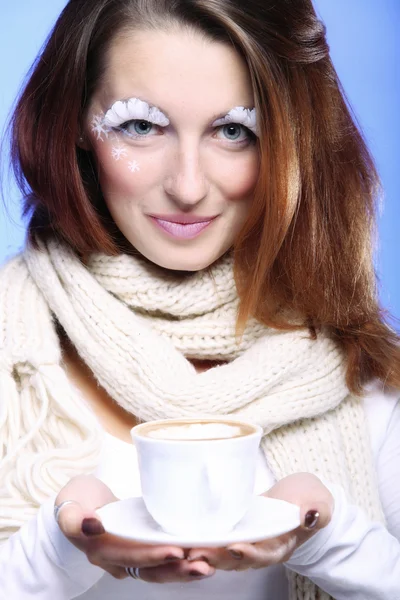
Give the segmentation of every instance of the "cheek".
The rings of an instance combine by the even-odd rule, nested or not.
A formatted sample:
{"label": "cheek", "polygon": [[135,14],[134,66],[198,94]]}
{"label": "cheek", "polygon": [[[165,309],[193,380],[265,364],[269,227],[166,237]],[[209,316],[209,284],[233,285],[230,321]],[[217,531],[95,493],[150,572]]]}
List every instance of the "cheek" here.
{"label": "cheek", "polygon": [[246,199],[251,195],[254,190],[258,178],[259,168],[259,163],[258,152],[255,150],[250,152],[245,156],[238,155],[237,160],[227,160],[226,163],[220,162],[217,176],[219,188],[227,199],[234,200]]}
{"label": "cheek", "polygon": [[96,141],[93,144],[93,148],[96,158],[99,170],[99,176],[100,182],[103,192],[106,197],[124,196],[133,192],[138,195],[142,195],[156,180],[156,173],[154,169],[154,163],[140,156],[140,153],[136,150],[111,141]]}

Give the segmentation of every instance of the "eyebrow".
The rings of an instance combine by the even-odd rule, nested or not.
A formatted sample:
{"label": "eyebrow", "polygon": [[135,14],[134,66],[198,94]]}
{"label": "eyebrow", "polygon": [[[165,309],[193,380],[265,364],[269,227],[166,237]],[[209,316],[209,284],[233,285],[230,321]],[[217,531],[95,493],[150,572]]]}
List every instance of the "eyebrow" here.
{"label": "eyebrow", "polygon": [[256,107],[252,106],[245,106],[242,104],[235,104],[235,105],[231,107],[231,108],[224,112],[216,114],[211,117],[211,122],[213,122],[219,119],[221,119],[227,116],[231,110],[240,106],[247,110],[252,110]]}
{"label": "eyebrow", "polygon": [[153,107],[157,109],[161,112],[168,118],[169,118],[169,116],[167,112],[163,110],[162,109],[145,98],[144,97],[140,97],[136,95],[131,95],[131,96],[124,98],[119,98],[115,100],[104,110],[104,114],[107,114],[108,111],[112,109],[112,108],[117,102],[121,102],[126,103],[133,99],[137,99],[147,104],[151,107]]}
{"label": "eyebrow", "polygon": [[163,110],[158,106],[157,105],[150,102],[144,98],[137,96],[130,96],[127,98],[116,98],[118,99],[112,101],[110,105],[105,109],[104,114],[107,114],[109,110],[111,110],[114,105],[118,102],[124,102],[126,103],[130,101],[128,100],[142,100],[140,101],[145,102],[151,107],[157,108],[160,112],[161,112],[167,117],[168,117],[168,113],[164,110]]}
{"label": "eyebrow", "polygon": [[[157,109],[161,112],[171,121],[171,118],[167,111],[149,101],[148,99],[134,95],[133,95],[126,98],[114,100],[108,108],[104,111],[104,115],[112,108],[115,103],[119,101],[123,102],[127,102],[131,99],[137,99],[147,103],[151,107],[153,107]],[[236,104],[226,111],[212,115],[209,121],[211,123],[219,119],[226,117],[232,109],[242,105],[246,109],[250,110],[254,109],[254,106],[245,106],[239,103],[240,104]]]}

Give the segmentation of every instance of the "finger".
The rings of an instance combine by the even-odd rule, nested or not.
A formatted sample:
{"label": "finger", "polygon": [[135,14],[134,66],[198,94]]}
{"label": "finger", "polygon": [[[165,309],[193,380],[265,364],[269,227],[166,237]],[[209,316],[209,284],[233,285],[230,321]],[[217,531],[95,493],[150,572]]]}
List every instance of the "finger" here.
{"label": "finger", "polygon": [[187,582],[211,577],[215,572],[214,568],[200,561],[192,563],[184,560],[178,562],[152,568],[141,568],[139,574],[141,579],[148,582],[158,583],[177,582]]}
{"label": "finger", "polygon": [[201,561],[205,562],[210,565],[219,568],[223,568],[222,564],[223,565],[231,558],[227,552],[225,548],[195,548],[190,550],[187,554],[187,561],[192,563],[196,561]]}
{"label": "finger", "polygon": [[187,553],[186,558],[189,562],[191,562],[199,560],[203,560],[208,563],[212,564],[220,559],[222,554],[225,550],[222,548],[204,548],[198,547],[190,549]]}
{"label": "finger", "polygon": [[301,524],[297,531],[309,536],[313,534],[317,531],[327,526],[331,520],[333,512],[333,506],[329,503],[320,501],[314,502],[309,502],[305,504],[300,505],[300,516]]}
{"label": "finger", "polygon": [[334,500],[332,495],[329,490],[325,487],[319,478],[309,473],[297,473],[286,477],[279,481],[263,495],[267,497],[286,501],[297,505],[303,508],[302,516],[304,519],[304,513],[320,505],[323,510],[321,515],[320,526],[324,526],[327,524],[326,519],[326,507],[328,507],[328,513],[332,513],[334,506]]}
{"label": "finger", "polygon": [[328,525],[332,517],[334,506],[334,499],[331,493],[323,484],[318,477],[308,473],[296,473],[285,478],[276,483],[264,496],[286,501],[300,506],[300,517],[301,525],[298,531],[301,539],[307,539],[318,530]]}
{"label": "finger", "polygon": [[66,536],[72,538],[82,538],[81,525],[84,518],[93,518],[100,522],[96,509],[107,504],[118,500],[108,487],[102,482],[93,476],[78,476],[72,479],[61,491],[56,498],[55,505],[58,506],[67,501],[73,501],[62,507],[58,514],[58,523],[61,529]]}
{"label": "finger", "polygon": [[257,550],[253,549],[252,545],[246,544],[235,545],[232,553],[228,548],[222,549],[202,549],[197,555],[197,549],[193,550],[192,555],[187,559],[191,562],[197,560],[201,560],[219,570],[232,571],[238,571],[245,570],[249,568],[257,568],[260,560],[265,560],[265,555],[261,556]]}
{"label": "finger", "polygon": [[283,537],[277,538],[254,544],[235,544],[226,549],[231,558],[231,562],[227,563],[227,569],[232,569],[236,562],[236,570],[242,570],[250,568],[256,569],[279,564],[286,561],[291,555],[297,546],[297,536],[294,534]]}
{"label": "finger", "polygon": [[97,509],[111,502],[119,500],[112,492],[109,487],[105,485],[102,481],[91,475],[81,475],[73,478],[68,483],[60,492],[57,497],[55,504],[58,505],[67,500],[72,500],[80,504],[84,511],[88,511],[92,513]]}
{"label": "finger", "polygon": [[106,565],[96,565],[98,566],[111,575],[116,579],[121,580],[128,578],[129,576],[125,569],[121,567]]}
{"label": "finger", "polygon": [[[170,562],[169,564],[160,566],[141,568],[139,570],[139,576],[142,581],[157,583],[180,582],[187,582],[201,579],[209,577],[215,573],[215,569],[203,563],[190,564],[186,563],[186,565]],[[97,565],[117,579],[124,579],[129,577],[124,567],[112,566],[105,564]],[[187,561],[180,561],[183,563]]]}
{"label": "finger", "polygon": [[84,516],[84,512],[80,504],[75,502],[65,506],[60,509],[58,516],[58,524],[61,530],[66,537],[73,538],[77,538],[82,537],[81,527]]}
{"label": "finger", "polygon": [[184,559],[184,549],[173,546],[156,546],[144,545],[105,534],[105,535],[92,539],[87,547],[86,551],[89,561],[93,564],[100,566],[104,564],[109,565],[125,567],[129,567],[133,566],[141,568],[151,567],[168,564],[176,561],[180,561]]}
{"label": "finger", "polygon": [[[252,566],[253,554],[244,552],[236,553],[230,553],[227,548],[211,548],[205,549],[197,548],[191,550],[187,559],[189,562],[202,561],[219,570],[234,571],[244,570]],[[245,547],[249,546],[251,550],[251,545],[246,544]]]}

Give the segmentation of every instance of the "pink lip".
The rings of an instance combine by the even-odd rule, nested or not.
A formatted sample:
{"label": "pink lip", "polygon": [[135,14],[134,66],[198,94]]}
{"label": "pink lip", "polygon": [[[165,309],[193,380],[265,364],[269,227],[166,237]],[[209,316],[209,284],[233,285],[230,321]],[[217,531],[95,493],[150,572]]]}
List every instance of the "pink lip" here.
{"label": "pink lip", "polygon": [[216,215],[212,216],[196,216],[183,213],[179,213],[175,214],[150,214],[149,216],[154,217],[152,218],[158,219],[169,222],[181,224],[185,224],[200,223],[209,222],[216,218]]}
{"label": "pink lip", "polygon": [[173,237],[180,239],[191,239],[196,237],[211,224],[215,217],[210,218],[207,220],[197,218],[189,217],[188,215],[176,217],[168,216],[168,221],[164,218],[149,215],[155,225]]}

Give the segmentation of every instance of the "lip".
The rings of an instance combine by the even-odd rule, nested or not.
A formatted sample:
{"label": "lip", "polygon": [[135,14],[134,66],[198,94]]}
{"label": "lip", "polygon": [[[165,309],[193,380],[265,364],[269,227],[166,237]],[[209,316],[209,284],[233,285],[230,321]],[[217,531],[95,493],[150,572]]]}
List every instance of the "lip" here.
{"label": "lip", "polygon": [[155,219],[178,224],[185,224],[202,223],[209,222],[215,219],[217,215],[211,216],[204,216],[204,217],[185,214],[181,213],[182,214],[149,214],[149,216]]}
{"label": "lip", "polygon": [[195,238],[200,235],[203,231],[209,227],[216,217],[207,218],[193,217],[186,215],[173,216],[169,215],[164,218],[159,215],[149,215],[152,222],[160,229],[169,236],[177,239],[186,240]]}

